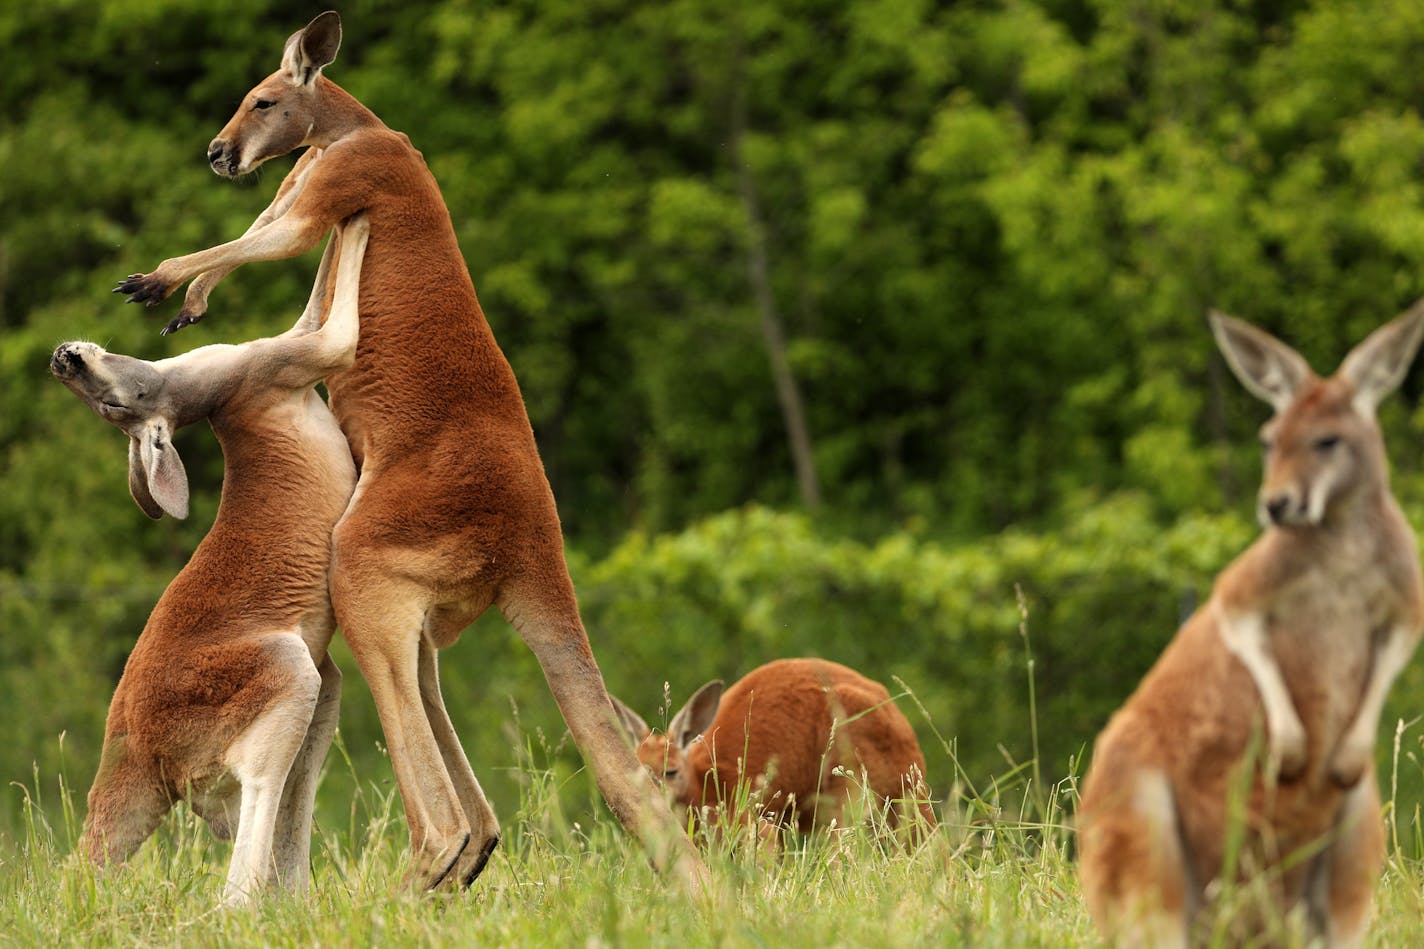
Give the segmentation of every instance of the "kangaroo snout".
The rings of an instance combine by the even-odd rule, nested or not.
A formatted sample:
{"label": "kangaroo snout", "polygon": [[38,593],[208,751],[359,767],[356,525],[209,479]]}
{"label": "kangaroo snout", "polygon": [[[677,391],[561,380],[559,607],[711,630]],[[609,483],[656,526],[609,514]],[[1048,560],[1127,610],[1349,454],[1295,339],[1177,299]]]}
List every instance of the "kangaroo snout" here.
{"label": "kangaroo snout", "polygon": [[226,177],[232,177],[236,175],[239,162],[236,151],[232,144],[221,138],[216,138],[208,145],[207,158],[214,172]]}
{"label": "kangaroo snout", "polygon": [[1331,497],[1331,486],[1328,481],[1317,478],[1302,484],[1293,484],[1283,488],[1263,488],[1258,499],[1258,521],[1262,527],[1270,526],[1289,528],[1316,526],[1322,521]]}
{"label": "kangaroo snout", "polygon": [[95,348],[92,344],[73,342],[66,342],[57,347],[52,356],[50,366],[52,374],[60,378],[69,378],[86,371],[87,367],[84,361],[84,350],[87,348],[91,350]]}
{"label": "kangaroo snout", "polygon": [[1289,493],[1281,492],[1261,498],[1261,505],[1269,522],[1279,526],[1287,526],[1298,518],[1294,516],[1304,512],[1292,511],[1296,507],[1293,496]]}

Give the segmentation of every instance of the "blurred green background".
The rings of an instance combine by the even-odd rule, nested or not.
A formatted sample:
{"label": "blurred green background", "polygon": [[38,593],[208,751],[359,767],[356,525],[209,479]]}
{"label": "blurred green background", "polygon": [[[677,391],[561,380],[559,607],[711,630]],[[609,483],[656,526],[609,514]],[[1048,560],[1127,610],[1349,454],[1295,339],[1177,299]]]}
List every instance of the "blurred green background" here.
{"label": "blurred green background", "polygon": [[[1027,655],[1031,643],[1042,779],[1061,780],[1227,561],[1250,540],[1258,461],[1254,431],[1268,413],[1231,379],[1205,328],[1210,305],[1266,326],[1329,371],[1351,344],[1424,293],[1423,121],[1424,6],[1405,0],[1139,0],[668,2],[357,2],[342,5],[346,40],[328,74],[415,142],[440,181],[484,308],[520,380],[562,515],[587,624],[611,689],[654,721],[666,682],[678,704],[695,686],[784,655],[824,655],[910,687],[924,711],[905,701],[940,792],[960,780],[984,794],[1033,754]],[[254,0],[57,0],[0,6],[0,685],[0,826],[13,825],[27,786],[52,789],[60,768],[81,791],[94,773],[108,698],[149,609],[212,521],[222,460],[206,428],[178,436],[194,488],[190,520],[148,523],[127,495],[124,439],[47,376],[50,349],[76,337],[149,359],[285,330],[302,308],[318,256],[242,268],[212,295],[209,321],[164,339],[157,332],[179,304],[145,313],[107,292],[123,276],[238,235],[268,202],[290,157],[235,186],[207,170],[204,148],[251,85],[277,67],[283,40],[322,7]],[[445,697],[477,771],[509,820],[529,743],[562,775],[579,767],[534,661],[500,617],[488,616],[442,657]],[[351,765],[332,768],[318,814],[339,824],[356,782],[390,787],[377,721],[357,668],[338,643],[346,684],[341,729]],[[1415,525],[1424,525],[1424,376],[1417,370],[1382,410],[1400,496]],[[1424,672],[1416,661],[1396,689],[1382,733],[1405,717],[1402,816],[1414,821]],[[571,813],[590,806],[586,777],[570,780]]]}

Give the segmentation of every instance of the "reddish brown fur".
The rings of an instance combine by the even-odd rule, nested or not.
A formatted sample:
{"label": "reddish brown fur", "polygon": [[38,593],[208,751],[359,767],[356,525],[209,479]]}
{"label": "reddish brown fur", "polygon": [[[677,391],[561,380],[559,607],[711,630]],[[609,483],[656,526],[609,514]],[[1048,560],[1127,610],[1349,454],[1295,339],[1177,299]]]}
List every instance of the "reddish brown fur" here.
{"label": "reddish brown fur", "polygon": [[[349,268],[340,298],[344,345],[331,332],[298,334],[231,347],[208,347],[156,364],[106,354],[93,344],[67,343],[55,352],[53,372],[96,410],[138,439],[155,418],[165,431],[208,418],[224,452],[224,481],[214,525],[156,604],[126,664],[109,709],[101,765],[89,795],[82,848],[98,864],[124,860],[147,838],[174,802],[185,798],[221,838],[230,836],[238,819],[239,791],[243,819],[224,898],[244,902],[264,878],[298,889],[305,886],[314,777],[335,731],[340,678],[326,651],[335,626],[328,591],[331,532],[349,502],[356,475],[334,420],[311,387],[324,372],[350,359],[356,335],[355,288],[361,253],[355,248],[341,260]],[[143,397],[131,402],[129,378],[146,380]],[[254,743],[262,747],[256,756],[241,751]],[[266,812],[255,802],[265,793]]]}
{"label": "reddish brown fur", "polygon": [[[357,493],[336,531],[332,594],[339,622],[376,699],[406,810],[415,853],[409,879],[424,886],[473,880],[498,840],[497,822],[454,735],[439,695],[435,655],[492,603],[501,609],[535,653],[578,745],[591,763],[600,787],[619,820],[653,846],[655,862],[675,862],[694,883],[705,873],[622,741],[584,630],[565,563],[559,519],[515,378],[481,311],[439,188],[418,151],[345,91],[318,73],[306,84],[294,84],[287,60],[306,51],[301,33],[289,41],[284,67],[256,87],[213,144],[214,166],[236,171],[251,153],[262,159],[308,145],[264,222],[233,243],[168,262],[122,288],[155,303],[185,280],[206,273],[190,290],[178,324],[199,318],[215,278],[243,262],[296,255],[311,246],[332,224],[362,210],[370,216],[370,239],[361,286],[361,336],[355,366],[328,379],[331,402],[361,472]],[[330,32],[332,14],[323,14],[306,29]],[[279,100],[276,108],[258,110],[257,102]]]}
{"label": "reddish brown fur", "polygon": [[[302,629],[332,633],[326,578],[330,557],[329,534],[350,498],[351,482],[331,478],[331,461],[294,437],[285,414],[253,425],[241,408],[231,407],[212,421],[225,457],[222,497],[213,527],[160,598],[129,657],[110,707],[105,733],[105,767],[125,768],[149,785],[155,798],[170,803],[224,771],[218,755],[286,683],[286,672],[270,663],[261,641],[249,633]],[[103,826],[110,797],[91,798],[89,823]],[[122,808],[127,789],[116,787],[113,800]],[[315,661],[324,658],[326,643],[320,641]],[[110,743],[121,743],[122,751],[109,754]],[[91,848],[104,842],[91,836]]]}
{"label": "reddish brown fur", "polygon": [[802,831],[840,819],[847,801],[859,795],[862,785],[875,795],[892,827],[900,822],[904,808],[912,805],[920,822],[915,831],[934,829],[936,822],[925,782],[925,761],[913,730],[884,687],[844,665],[819,659],[780,659],[756,668],[725,691],[710,726],[683,751],[662,734],[643,729],[636,737],[638,758],[657,779],[678,771],[676,802],[697,812],[707,807],[717,808],[739,799],[738,787],[750,780],[761,816],[796,825]]}
{"label": "reddish brown fur", "polygon": [[[1352,408],[1358,390],[1343,372],[1328,380],[1303,377],[1266,431],[1271,444],[1262,491],[1263,508],[1290,486],[1299,508],[1330,462],[1321,439],[1336,438],[1331,497],[1318,524],[1273,525],[1218,576],[1211,601],[1188,621],[1097,740],[1079,811],[1081,868],[1088,907],[1108,937],[1124,945],[1183,944],[1226,864],[1226,838],[1233,820],[1244,819],[1247,831],[1238,877],[1266,874],[1273,903],[1263,912],[1279,917],[1304,907],[1307,926],[1332,943],[1350,943],[1362,936],[1374,882],[1383,866],[1384,843],[1372,757],[1350,753],[1346,739],[1358,716],[1370,715],[1362,701],[1373,676],[1394,674],[1377,668],[1388,631],[1396,628],[1406,657],[1424,624],[1424,589],[1412,532],[1389,491],[1382,440],[1372,415]],[[1266,616],[1270,648],[1306,732],[1303,762],[1283,769],[1279,781],[1272,773],[1257,683],[1225,643],[1220,617],[1250,612]],[[1244,809],[1232,812],[1233,787],[1246,790]],[[1402,333],[1409,316],[1380,331]],[[1360,726],[1372,738],[1376,717]]]}

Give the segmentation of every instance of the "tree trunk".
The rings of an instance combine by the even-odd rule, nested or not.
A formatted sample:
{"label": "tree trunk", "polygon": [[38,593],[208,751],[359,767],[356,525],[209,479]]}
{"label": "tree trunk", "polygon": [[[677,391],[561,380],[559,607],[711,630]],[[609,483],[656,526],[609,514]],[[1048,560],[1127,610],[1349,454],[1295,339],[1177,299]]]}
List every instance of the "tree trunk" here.
{"label": "tree trunk", "polygon": [[801,394],[787,357],[784,329],[772,288],[765,230],[754,182],[742,151],[742,141],[746,123],[743,79],[739,74],[734,81],[729,147],[737,178],[737,189],[747,224],[747,260],[749,280],[758,312],[764,341],[767,347],[773,379],[787,434],[802,502],[809,511],[817,511],[822,503],[811,438],[805,419]]}

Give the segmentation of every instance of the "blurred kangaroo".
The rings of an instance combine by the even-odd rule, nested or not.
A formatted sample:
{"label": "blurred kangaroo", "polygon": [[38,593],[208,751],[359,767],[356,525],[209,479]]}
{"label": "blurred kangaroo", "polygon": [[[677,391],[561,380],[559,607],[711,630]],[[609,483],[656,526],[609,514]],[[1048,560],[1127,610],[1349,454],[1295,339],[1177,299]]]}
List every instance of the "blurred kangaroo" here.
{"label": "blurred kangaroo", "polygon": [[240,239],[162,263],[152,274],[132,276],[117,288],[132,300],[156,305],[187,280],[194,280],[169,332],[201,318],[215,282],[242,263],[296,256],[312,247],[332,224],[364,209],[370,219],[370,240],[360,292],[362,327],[355,366],[327,378],[330,401],[359,468],[356,492],[334,535],[332,598],[341,629],[374,696],[405,810],[413,850],[407,881],[417,886],[467,885],[481,872],[499,840],[499,825],[460,744],[440,693],[436,655],[491,605],[499,607],[532,651],[606,801],[627,830],[641,837],[658,866],[673,865],[696,888],[707,872],[624,741],[591,650],[566,566],[559,519],[515,377],[482,313],[438,185],[412,144],[323,74],[341,45],[341,18],[327,11],[287,39],[280,68],[251,90],[207,151],[213,171],[232,178],[305,145],[270,205]]}
{"label": "blurred kangaroo", "polygon": [[913,836],[937,826],[925,781],[925,762],[913,730],[884,687],[844,665],[820,659],[780,659],[756,668],[724,691],[720,679],[703,685],[671,719],[666,734],[654,733],[642,718],[615,697],[614,704],[642,762],[678,806],[700,812],[706,807],[733,809],[739,801],[738,787],[751,780],[759,815],[806,830],[838,820],[862,782],[874,794],[892,828],[909,818]]}
{"label": "blurred kangaroo", "polygon": [[[355,487],[355,471],[345,439],[313,384],[354,360],[358,333],[357,288],[369,228],[357,218],[329,242],[307,310],[288,333],[235,346],[211,345],[156,363],[110,353],[91,343],[65,342],[52,355],[51,372],[101,416],[129,434],[129,486],[136,503],[150,516],[186,517],[189,497],[185,470],[171,440],[176,429],[208,418],[223,450],[225,467],[221,499],[214,525],[157,603],[126,664],[109,709],[101,762],[90,795],[80,848],[99,865],[126,859],[144,842],[177,799],[186,799],[220,839],[236,834],[223,902],[246,903],[265,882],[303,891],[309,879],[310,828],[317,775],[336,730],[341,676],[326,652],[335,626],[328,592],[331,534]],[[329,264],[340,245],[330,317],[320,325]]]}
{"label": "blurred kangaroo", "polygon": [[[1097,741],[1079,812],[1082,880],[1089,908],[1104,933],[1118,945],[1185,946],[1226,865],[1230,822],[1245,821],[1238,876],[1260,875],[1271,895],[1263,914],[1295,917],[1330,946],[1358,945],[1366,933],[1373,889],[1384,861],[1384,837],[1372,751],[1386,692],[1414,650],[1424,623],[1424,584],[1413,534],[1390,491],[1383,438],[1375,417],[1376,404],[1401,383],[1424,335],[1423,301],[1354,348],[1334,376],[1321,380],[1290,347],[1243,322],[1213,312],[1210,322],[1220,349],[1244,386],[1275,409],[1262,431],[1266,466],[1258,506],[1265,532],[1218,576],[1209,602],[1189,619]],[[1248,788],[1242,807],[1228,805],[1231,787]],[[1264,724],[1264,755],[1252,755],[1253,740]],[[1265,924],[1254,917],[1239,922],[1250,930]]]}

